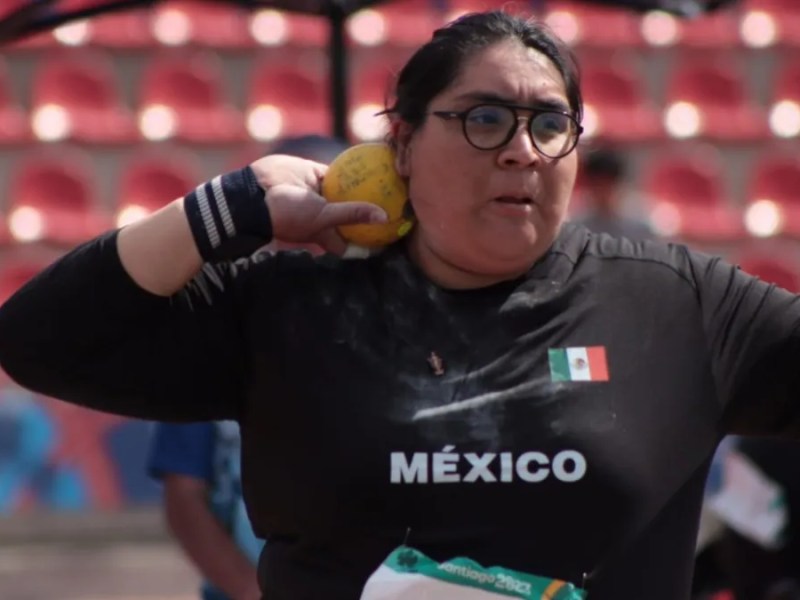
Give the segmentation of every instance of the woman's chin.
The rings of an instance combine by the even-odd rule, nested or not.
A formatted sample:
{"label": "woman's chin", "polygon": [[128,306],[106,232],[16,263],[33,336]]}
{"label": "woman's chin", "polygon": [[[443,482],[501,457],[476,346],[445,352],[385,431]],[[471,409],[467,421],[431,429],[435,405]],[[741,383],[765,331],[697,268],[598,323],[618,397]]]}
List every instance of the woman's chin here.
{"label": "woman's chin", "polygon": [[528,254],[532,252],[543,243],[543,239],[549,238],[537,226],[529,221],[525,221],[513,224],[507,223],[501,226],[497,226],[486,232],[486,240],[483,245],[488,250],[499,252],[509,257]]}
{"label": "woman's chin", "polygon": [[519,269],[525,270],[545,254],[555,238],[555,233],[541,234],[532,224],[499,233],[486,239],[480,245],[483,255],[493,263],[500,265],[508,265],[512,270]]}

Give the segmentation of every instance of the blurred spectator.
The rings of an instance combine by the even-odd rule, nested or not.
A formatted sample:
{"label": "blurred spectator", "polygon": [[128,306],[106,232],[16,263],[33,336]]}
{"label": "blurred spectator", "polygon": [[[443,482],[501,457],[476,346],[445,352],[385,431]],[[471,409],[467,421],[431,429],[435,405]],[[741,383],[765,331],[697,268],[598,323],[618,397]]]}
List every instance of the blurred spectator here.
{"label": "blurred spectator", "polygon": [[[766,438],[730,436],[720,444],[709,474],[698,542],[699,553],[695,571],[693,599],[724,598],[731,600],[800,600],[800,475],[796,467],[800,454],[800,449],[795,442]],[[704,536],[703,529],[711,531]]]}
{"label": "blurred spectator", "polygon": [[[719,543],[718,553],[722,570],[730,582],[735,600],[800,600],[800,588],[797,583],[800,578],[800,471],[797,467],[800,456],[800,448],[796,443],[778,439],[745,437],[735,439],[735,453],[744,458],[757,474],[756,478],[740,472],[733,473],[735,480],[726,469],[725,477],[732,479],[731,486],[735,486],[739,496],[733,499],[734,509],[747,511],[745,518],[735,519],[725,518],[727,526]],[[781,510],[786,513],[776,539],[759,535],[759,529],[766,529]]]}
{"label": "blurred spectator", "polygon": [[163,482],[165,515],[169,528],[188,557],[205,578],[200,597],[204,600],[261,600],[255,567],[263,544],[253,533],[242,498],[240,466],[240,438],[238,424],[230,421],[182,424],[157,424],[149,463],[150,474]]}
{"label": "blurred spectator", "polygon": [[656,237],[646,221],[634,218],[626,214],[625,207],[632,199],[626,197],[625,189],[626,167],[623,157],[610,149],[596,149],[589,152],[583,160],[581,175],[583,193],[579,203],[584,209],[574,220],[595,232],[637,240],[644,240]]}

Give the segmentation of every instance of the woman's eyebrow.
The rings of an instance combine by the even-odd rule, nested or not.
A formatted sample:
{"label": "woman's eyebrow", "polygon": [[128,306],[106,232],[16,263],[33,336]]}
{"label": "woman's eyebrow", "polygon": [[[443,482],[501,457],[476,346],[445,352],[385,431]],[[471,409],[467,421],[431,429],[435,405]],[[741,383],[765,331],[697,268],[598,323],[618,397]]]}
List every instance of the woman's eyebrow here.
{"label": "woman's eyebrow", "polygon": [[[457,101],[471,101],[492,103],[507,104],[517,106],[522,106],[516,98],[503,96],[495,92],[475,90],[458,95],[455,99]],[[563,99],[557,98],[543,98],[537,100],[533,103],[524,105],[533,108],[547,109],[564,112],[571,112],[569,105]]]}
{"label": "woman's eyebrow", "polygon": [[456,101],[463,100],[472,100],[482,102],[512,104],[515,102],[515,98],[506,97],[502,96],[495,92],[475,90],[475,91],[466,92],[456,97]]}

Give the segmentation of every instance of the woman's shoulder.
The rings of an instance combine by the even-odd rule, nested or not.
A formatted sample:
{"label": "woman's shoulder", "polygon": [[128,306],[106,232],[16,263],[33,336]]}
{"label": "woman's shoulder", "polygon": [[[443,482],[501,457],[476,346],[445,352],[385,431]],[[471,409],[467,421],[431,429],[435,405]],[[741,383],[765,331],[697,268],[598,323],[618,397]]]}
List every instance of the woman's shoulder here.
{"label": "woman's shoulder", "polygon": [[702,255],[691,250],[684,244],[656,238],[650,239],[631,239],[627,237],[593,232],[580,225],[572,224],[568,236],[581,239],[579,261],[583,268],[598,269],[605,271],[646,273],[655,276],[662,274],[669,277],[677,276],[688,281],[693,280],[693,262]]}

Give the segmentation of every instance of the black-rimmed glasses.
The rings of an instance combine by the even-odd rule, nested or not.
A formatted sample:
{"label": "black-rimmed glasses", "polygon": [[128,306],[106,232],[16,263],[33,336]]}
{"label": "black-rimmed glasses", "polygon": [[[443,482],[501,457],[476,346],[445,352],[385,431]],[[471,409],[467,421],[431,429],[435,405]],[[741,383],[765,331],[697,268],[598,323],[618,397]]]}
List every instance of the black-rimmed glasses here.
{"label": "black-rimmed glasses", "polygon": [[[458,119],[462,122],[463,134],[470,145],[481,150],[494,150],[506,145],[516,133],[520,119],[527,121],[527,130],[537,151],[548,158],[556,159],[566,156],[575,148],[583,129],[571,114],[551,109],[541,109],[503,104],[481,104],[464,111],[435,111],[431,113],[445,120]],[[519,114],[520,110],[529,114],[524,116]]]}

